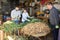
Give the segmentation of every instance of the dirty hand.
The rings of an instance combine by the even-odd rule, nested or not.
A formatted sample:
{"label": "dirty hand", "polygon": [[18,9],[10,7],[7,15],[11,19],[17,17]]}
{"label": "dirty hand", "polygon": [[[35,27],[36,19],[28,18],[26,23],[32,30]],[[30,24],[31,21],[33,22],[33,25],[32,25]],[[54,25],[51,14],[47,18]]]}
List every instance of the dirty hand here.
{"label": "dirty hand", "polygon": [[31,21],[29,19],[26,21]]}

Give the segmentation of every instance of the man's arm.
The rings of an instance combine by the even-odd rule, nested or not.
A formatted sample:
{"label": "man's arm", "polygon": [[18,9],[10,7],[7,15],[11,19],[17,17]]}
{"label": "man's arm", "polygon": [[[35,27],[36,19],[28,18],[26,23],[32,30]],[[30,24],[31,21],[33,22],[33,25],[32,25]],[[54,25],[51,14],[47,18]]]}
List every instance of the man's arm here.
{"label": "man's arm", "polygon": [[12,21],[15,17],[14,16],[14,12],[12,10],[11,15]]}
{"label": "man's arm", "polygon": [[27,17],[30,18],[29,14],[27,12]]}
{"label": "man's arm", "polygon": [[60,24],[59,23],[59,12],[56,10],[54,10],[53,13],[54,19],[56,20],[54,20],[56,25]]}
{"label": "man's arm", "polygon": [[13,18],[13,12],[11,12],[11,18]]}

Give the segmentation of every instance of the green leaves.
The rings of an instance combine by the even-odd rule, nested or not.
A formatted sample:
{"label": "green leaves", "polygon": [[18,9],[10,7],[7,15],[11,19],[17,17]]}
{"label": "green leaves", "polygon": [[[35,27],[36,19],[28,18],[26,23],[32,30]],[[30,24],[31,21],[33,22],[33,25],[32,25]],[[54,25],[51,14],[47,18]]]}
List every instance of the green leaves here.
{"label": "green leaves", "polygon": [[36,19],[32,18],[34,19],[30,19],[30,21],[28,22],[17,24],[12,21],[12,23],[8,24],[4,24],[4,26],[3,30],[6,32],[10,32],[10,34],[13,30],[17,29],[22,28],[29,23],[40,22],[42,20]]}
{"label": "green leaves", "polygon": [[27,24],[25,23],[17,24],[13,22],[14,23],[8,24],[4,24],[4,26],[3,30],[6,32],[10,32],[11,33],[14,29],[18,29],[23,27],[23,26]]}

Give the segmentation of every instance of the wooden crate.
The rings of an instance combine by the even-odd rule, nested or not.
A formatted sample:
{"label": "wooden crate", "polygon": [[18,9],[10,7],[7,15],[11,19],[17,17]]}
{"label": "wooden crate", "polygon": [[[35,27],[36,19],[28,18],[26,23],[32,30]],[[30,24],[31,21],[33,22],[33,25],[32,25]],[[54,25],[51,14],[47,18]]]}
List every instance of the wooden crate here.
{"label": "wooden crate", "polygon": [[3,32],[4,31],[0,30],[0,40],[3,40]]}

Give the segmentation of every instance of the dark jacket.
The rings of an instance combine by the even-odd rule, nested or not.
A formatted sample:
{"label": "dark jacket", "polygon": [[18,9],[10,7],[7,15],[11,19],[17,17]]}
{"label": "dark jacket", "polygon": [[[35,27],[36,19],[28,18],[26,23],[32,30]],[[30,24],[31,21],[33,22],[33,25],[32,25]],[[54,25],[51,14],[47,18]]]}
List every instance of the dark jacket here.
{"label": "dark jacket", "polygon": [[50,20],[50,24],[54,25],[58,25],[59,23],[59,12],[54,6],[50,11],[50,18],[49,18]]}

